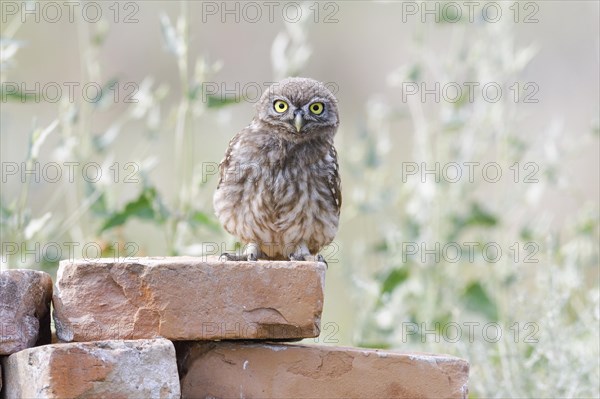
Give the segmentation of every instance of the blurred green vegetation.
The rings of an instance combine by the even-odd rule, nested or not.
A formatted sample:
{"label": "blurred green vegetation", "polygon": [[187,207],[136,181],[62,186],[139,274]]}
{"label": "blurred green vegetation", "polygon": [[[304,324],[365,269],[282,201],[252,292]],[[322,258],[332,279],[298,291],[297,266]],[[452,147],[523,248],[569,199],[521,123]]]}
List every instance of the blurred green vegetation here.
{"label": "blurred green vegetation", "polygon": [[[598,203],[580,203],[557,229],[549,227],[544,211],[545,196],[578,196],[567,183],[572,177],[566,165],[587,146],[599,146],[597,123],[572,146],[549,119],[547,130],[519,134],[523,108],[506,96],[496,103],[461,98],[455,102],[443,101],[428,107],[416,97],[404,104],[384,97],[366,101],[362,126],[344,127],[346,136],[338,151],[345,180],[343,223],[360,223],[378,234],[364,234],[347,243],[343,260],[360,308],[353,341],[359,346],[448,353],[468,359],[471,364],[470,397],[597,397],[599,386],[599,250]],[[195,120],[215,117],[217,111],[241,100],[213,95],[203,102],[202,83],[218,73],[220,65],[189,58],[189,14],[184,1],[176,22],[163,14],[155,29],[161,29],[168,53],[177,63],[182,96],[166,118],[159,110],[170,88],[164,83],[145,80],[136,96],[139,101],[121,113],[109,130],[96,135],[90,133],[90,112],[109,112],[112,105],[101,98],[82,104],[59,104],[55,122],[39,127],[34,117],[25,164],[33,165],[49,135],[59,135],[58,148],[67,160],[78,163],[76,176],[82,176],[81,167],[91,160],[109,168],[119,146],[118,134],[130,123],[142,121],[147,126],[143,141],[153,143],[159,131],[173,132],[175,179],[180,189],[173,198],[149,176],[156,162],[149,151],[135,163],[139,166],[137,193],[123,205],[116,200],[119,188],[105,180],[93,185],[79,178],[74,186],[63,187],[48,201],[67,204],[67,216],[58,222],[48,214],[37,216],[28,205],[32,178],[28,176],[17,198],[1,198],[0,216],[3,242],[17,243],[18,251],[6,256],[5,266],[38,268],[54,273],[60,259],[53,253],[43,253],[39,262],[22,254],[37,244],[59,240],[98,243],[102,257],[144,255],[145,248],[131,248],[127,225],[135,220],[162,234],[169,255],[187,254],[198,239],[222,232],[213,215],[211,204],[197,200],[199,193],[212,190],[203,179],[200,162],[193,160],[191,144]],[[414,82],[426,79],[445,81],[495,81],[507,86],[522,80],[522,73],[535,55],[535,47],[519,47],[509,27],[502,24],[440,24],[453,38],[443,52],[437,51],[418,28],[405,46],[411,49],[411,62],[391,72],[386,84],[401,93],[399,82]],[[480,179],[453,183],[413,177],[404,182],[400,175],[400,161],[390,144],[402,122],[412,127],[411,138],[405,144],[414,156],[407,161],[428,164],[471,161],[496,162],[504,167],[533,161],[540,167],[537,184],[490,185]],[[287,47],[277,54],[277,77],[303,70],[311,58],[296,60],[289,54],[310,53],[306,35],[293,34],[309,28],[302,23],[286,27]],[[80,30],[86,50],[80,64],[88,81],[105,81],[105,88],[120,82],[117,76],[102,80],[94,66],[106,35],[101,26],[90,28]],[[474,243],[476,255],[472,261],[465,249],[457,262],[449,262],[443,248],[446,243]],[[481,246],[496,242],[505,252],[499,261],[491,262],[482,255]],[[22,45],[11,37],[18,30],[8,25],[2,37],[3,48]],[[26,104],[31,95],[20,92],[7,94],[7,101]],[[496,340],[482,332],[482,326],[500,327],[502,335]],[[549,145],[559,149],[558,161],[546,150]],[[418,254],[406,254],[406,244],[418,246]],[[9,69],[2,67],[2,82],[6,81]],[[422,245],[433,252],[423,258]],[[456,324],[463,334],[455,341]],[[471,334],[470,325],[479,327]]]}
{"label": "blurred green vegetation", "polygon": [[[471,364],[470,397],[595,397],[599,388],[599,211],[597,202],[580,201],[579,206],[569,210],[564,224],[549,225],[546,198],[580,198],[568,165],[588,146],[599,146],[595,132],[556,132],[556,123],[549,119],[547,129],[523,134],[519,128],[527,109],[506,96],[493,104],[482,99],[423,103],[418,95],[401,105],[380,97],[366,106],[366,128],[353,137],[354,158],[345,160],[357,191],[345,210],[377,234],[360,237],[366,241],[365,250],[354,255],[354,272],[363,302],[370,297],[372,306],[363,310],[360,331],[356,335],[357,345],[379,348],[395,348],[448,353],[469,359]],[[387,82],[401,91],[401,83],[430,79],[445,82],[496,82],[505,87],[522,79],[522,73],[536,53],[535,46],[519,47],[509,25],[468,27],[454,26],[445,52],[435,52],[423,33],[417,31],[409,48],[411,61],[391,73]],[[378,144],[388,142],[396,127],[408,118],[413,137],[403,144],[411,146],[412,159],[401,160],[431,171],[436,164],[475,162],[500,164],[506,179],[495,184],[477,174],[472,181],[464,175],[457,181],[434,173],[405,175],[393,149]],[[502,250],[501,256],[484,252],[485,247]],[[370,260],[368,270],[362,269],[366,258]]]}

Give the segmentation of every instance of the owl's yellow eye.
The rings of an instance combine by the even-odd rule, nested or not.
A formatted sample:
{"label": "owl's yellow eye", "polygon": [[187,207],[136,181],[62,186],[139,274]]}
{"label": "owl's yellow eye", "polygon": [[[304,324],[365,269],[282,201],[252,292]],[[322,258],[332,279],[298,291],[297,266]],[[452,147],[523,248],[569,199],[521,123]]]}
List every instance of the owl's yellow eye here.
{"label": "owl's yellow eye", "polygon": [[320,115],[323,111],[324,110],[324,106],[323,103],[319,102],[314,102],[316,103],[312,103],[309,108],[312,113],[316,115]]}
{"label": "owl's yellow eye", "polygon": [[285,101],[281,100],[276,100],[274,103],[274,108],[276,112],[281,113],[285,112],[288,108],[288,104]]}

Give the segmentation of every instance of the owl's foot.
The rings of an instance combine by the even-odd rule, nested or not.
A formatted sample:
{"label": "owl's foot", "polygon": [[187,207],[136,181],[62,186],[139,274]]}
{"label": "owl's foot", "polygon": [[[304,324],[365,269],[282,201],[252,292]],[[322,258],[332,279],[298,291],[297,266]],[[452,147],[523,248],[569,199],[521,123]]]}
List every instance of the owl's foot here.
{"label": "owl's foot", "polygon": [[317,254],[317,262],[321,262],[325,264],[326,268],[328,268],[328,264],[327,262],[321,254]]}
{"label": "owl's foot", "polygon": [[303,261],[316,262],[320,262],[324,263],[327,268],[328,264],[322,255],[318,254],[316,256],[308,254],[309,255],[299,254],[291,254],[289,257],[290,261]]}
{"label": "owl's foot", "polygon": [[220,255],[219,260],[234,261],[257,261],[257,256],[253,253],[247,254],[238,254],[224,253]]}
{"label": "owl's foot", "polygon": [[243,254],[225,253],[221,254],[220,259],[224,258],[229,261],[257,261],[261,253],[259,245],[255,243],[248,243],[244,248]]}

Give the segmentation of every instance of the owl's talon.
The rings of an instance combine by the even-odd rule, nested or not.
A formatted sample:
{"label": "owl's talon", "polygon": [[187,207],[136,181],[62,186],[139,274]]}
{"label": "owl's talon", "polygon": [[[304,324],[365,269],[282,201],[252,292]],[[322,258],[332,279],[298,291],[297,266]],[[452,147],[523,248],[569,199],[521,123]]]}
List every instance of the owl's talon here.
{"label": "owl's talon", "polygon": [[254,253],[250,253],[247,257],[247,260],[250,261],[256,262],[258,260],[255,254]]}

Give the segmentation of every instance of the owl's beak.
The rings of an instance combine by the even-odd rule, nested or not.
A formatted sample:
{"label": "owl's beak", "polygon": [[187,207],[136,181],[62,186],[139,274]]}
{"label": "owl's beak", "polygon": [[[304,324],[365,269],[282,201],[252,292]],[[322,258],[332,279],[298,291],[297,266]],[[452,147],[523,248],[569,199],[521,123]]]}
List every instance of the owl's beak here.
{"label": "owl's beak", "polygon": [[303,112],[295,112],[294,123],[294,125],[298,133],[299,133],[304,123],[303,114]]}

